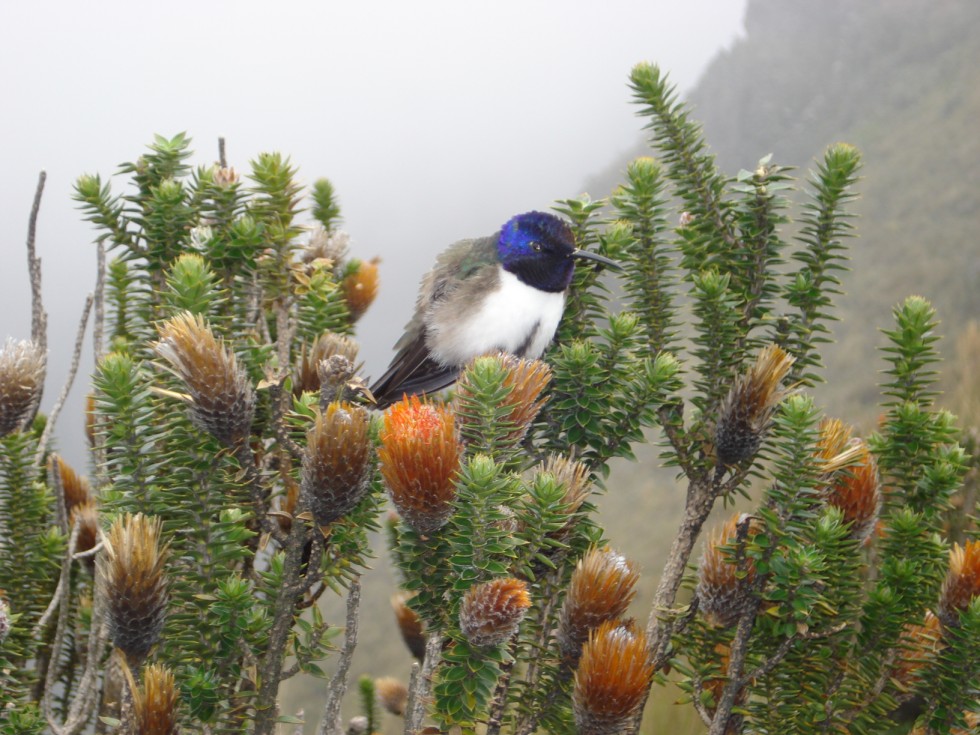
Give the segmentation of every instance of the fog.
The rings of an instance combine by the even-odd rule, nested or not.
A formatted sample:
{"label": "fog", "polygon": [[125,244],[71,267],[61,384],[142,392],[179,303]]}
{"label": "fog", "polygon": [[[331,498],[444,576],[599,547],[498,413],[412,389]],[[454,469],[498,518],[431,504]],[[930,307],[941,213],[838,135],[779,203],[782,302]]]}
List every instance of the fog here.
{"label": "fog", "polygon": [[[47,170],[48,180],[38,224],[37,249],[42,260],[45,306],[49,315],[50,366],[43,409],[48,411],[65,378],[80,309],[95,277],[94,232],[71,202],[71,183],[82,173],[113,174],[119,163],[136,159],[155,133],[170,136],[184,130],[194,139],[195,165],[216,160],[218,136],[226,137],[229,162],[243,173],[257,153],[276,150],[289,155],[307,184],[324,175],[334,183],[356,257],[382,257],[382,293],[360,324],[358,333],[368,374],[380,374],[412,306],[418,281],[439,250],[458,238],[491,233],[511,215],[582,193],[584,183],[637,140],[642,128],[628,97],[627,74],[634,63],[649,59],[665,68],[681,92],[691,87],[712,56],[741,33],[744,0],[558,2],[331,2],[173,1],[153,4],[113,0],[87,3],[37,0],[4,4],[0,12],[0,130],[5,149],[0,186],[0,339],[30,337],[30,298],[24,243],[38,171]],[[80,408],[93,364],[88,350],[59,432],[62,450],[79,467],[87,462],[80,437]]]}

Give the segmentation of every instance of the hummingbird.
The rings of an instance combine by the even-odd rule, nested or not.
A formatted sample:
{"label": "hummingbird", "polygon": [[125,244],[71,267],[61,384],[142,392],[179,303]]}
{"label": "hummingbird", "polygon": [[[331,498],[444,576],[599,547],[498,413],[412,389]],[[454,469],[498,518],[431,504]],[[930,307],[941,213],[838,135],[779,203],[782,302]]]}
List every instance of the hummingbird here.
{"label": "hummingbird", "polygon": [[423,277],[413,317],[395,346],[397,352],[386,372],[369,388],[379,408],[384,408],[408,395],[438,391],[454,383],[465,365],[474,358],[489,353],[503,352],[532,359],[540,357],[553,339],[564,310],[565,295],[573,276],[575,259],[587,259],[620,271],[618,263],[598,254],[576,248],[572,231],[567,221],[548,213],[533,211],[511,217],[495,235],[458,241],[438,256],[435,267]]}

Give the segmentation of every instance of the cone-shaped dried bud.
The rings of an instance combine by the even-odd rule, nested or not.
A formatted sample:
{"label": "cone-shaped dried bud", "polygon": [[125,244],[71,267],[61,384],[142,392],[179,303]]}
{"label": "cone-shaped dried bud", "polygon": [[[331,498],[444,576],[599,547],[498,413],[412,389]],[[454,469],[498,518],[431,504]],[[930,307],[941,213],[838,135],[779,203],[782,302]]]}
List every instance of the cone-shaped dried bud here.
{"label": "cone-shaped dried bud", "polygon": [[238,365],[236,357],[214,334],[201,316],[184,312],[172,318],[159,327],[160,340],[155,346],[156,353],[168,361],[172,370],[186,385],[189,395],[182,397],[189,407],[190,416],[194,424],[227,445],[233,445],[247,438],[252,423],[255,401],[252,388],[244,369]]}
{"label": "cone-shaped dried bud", "polygon": [[700,611],[711,625],[729,627],[735,624],[749,601],[746,591],[754,577],[754,566],[751,559],[743,559],[742,564],[745,574],[743,578],[739,580],[738,565],[733,547],[743,538],[748,539],[756,533],[751,517],[746,514],[735,514],[723,525],[712,532],[706,540],[703,554],[699,565],[696,591]]}
{"label": "cone-shaped dried bud", "polygon": [[95,447],[95,435],[97,415],[96,411],[95,394],[90,392],[86,397],[85,402],[84,429],[86,438],[90,447]]}
{"label": "cone-shaped dried bud", "polygon": [[955,627],[959,625],[960,613],[969,606],[973,597],[980,595],[980,540],[967,541],[963,547],[955,543],[950,555],[949,568],[940,598],[937,614],[944,627]]}
{"label": "cone-shaped dried bud", "polygon": [[152,664],[143,669],[142,680],[143,684],[141,688],[133,693],[133,709],[137,735],[178,735],[178,694],[173,674],[164,666],[159,664]]}
{"label": "cone-shaped dried bud", "polygon": [[459,618],[460,630],[470,643],[476,646],[489,647],[501,644],[509,640],[517,631],[531,602],[526,583],[515,578],[502,578],[474,585],[465,593],[460,607]]}
{"label": "cone-shaped dried bud", "polygon": [[603,549],[593,548],[580,559],[572,575],[564,603],[560,613],[557,637],[564,662],[571,667],[575,667],[591,632],[604,622],[621,618],[634,598],[639,574],[635,564],[608,547]]}
{"label": "cone-shaped dried bud", "polygon": [[7,636],[11,627],[10,614],[10,609],[5,599],[0,595],[0,644],[3,643]]}
{"label": "cone-shaped dried bud", "polygon": [[898,643],[898,653],[893,674],[894,678],[901,684],[903,689],[910,690],[918,683],[920,674],[924,668],[930,664],[939,649],[942,635],[939,618],[928,610],[922,624],[905,624]]}
{"label": "cone-shaped dried bud", "polygon": [[378,452],[383,476],[394,504],[406,523],[421,533],[429,533],[443,526],[451,515],[456,494],[455,480],[460,464],[461,448],[457,438],[454,415],[448,408],[422,402],[414,395],[391,406],[386,413],[380,435],[382,445]]}
{"label": "cone-shaped dried bud", "polygon": [[[546,401],[540,396],[550,381],[552,373],[550,367],[540,360],[530,360],[503,353],[490,357],[477,357],[476,361],[490,359],[498,361],[504,373],[502,385],[510,390],[505,402],[509,410],[503,421],[508,426],[513,427],[506,437],[509,442],[516,443],[523,438],[531,423],[540,411]],[[456,406],[464,406],[469,395],[478,392],[470,387],[471,378],[470,369],[466,368],[457,384]],[[458,412],[464,422],[463,410]]]}
{"label": "cone-shaped dried bud", "polygon": [[733,465],[752,457],[758,450],[765,435],[770,427],[775,409],[788,392],[781,385],[794,362],[794,358],[776,345],[767,345],[760,353],[754,365],[744,374],[738,377],[722,404],[715,430],[715,447],[718,460],[723,465]]}
{"label": "cone-shaped dried bud", "polygon": [[319,336],[309,349],[304,345],[296,371],[294,383],[294,392],[297,396],[303,392],[319,393],[321,385],[318,369],[320,362],[331,358],[337,355],[344,357],[351,366],[355,363],[358,351],[357,343],[349,337],[328,332]]}
{"label": "cone-shaped dried bud", "polygon": [[341,283],[342,293],[353,322],[358,321],[373,302],[378,292],[378,258],[370,261],[358,261],[355,265],[356,269],[352,268],[343,279]]}
{"label": "cone-shaped dried bud", "polygon": [[630,622],[622,623],[607,621],[592,633],[584,648],[575,674],[572,701],[575,721],[580,735],[608,735],[619,732],[634,716],[642,705],[653,674],[653,666],[648,654],[647,637]]}
{"label": "cone-shaped dried bud", "polygon": [[[92,550],[98,542],[99,536],[99,517],[94,500],[89,500],[75,506],[70,513],[69,520],[70,526],[78,525],[78,535],[75,550],[77,554]],[[84,557],[84,564],[90,572],[94,572],[95,556]]]}
{"label": "cone-shaped dried bud", "polygon": [[591,491],[591,486],[588,467],[584,464],[559,455],[552,455],[539,466],[539,472],[550,473],[558,483],[564,486],[565,492],[563,500],[564,512],[569,516],[575,514],[589,495]]}
{"label": "cone-shaped dried bud", "polygon": [[426,646],[426,638],[423,624],[417,613],[408,606],[407,602],[409,598],[404,594],[399,594],[391,597],[391,603],[402,638],[413,657],[420,661],[424,659]]}
{"label": "cone-shaped dried bud", "polygon": [[841,511],[845,522],[851,525],[851,536],[863,542],[869,538],[876,526],[882,502],[882,493],[877,464],[865,443],[855,444],[857,461],[839,472],[827,492],[827,502]]}
{"label": "cone-shaped dried bud", "polygon": [[354,509],[369,489],[371,470],[371,448],[368,413],[364,408],[346,403],[335,402],[330,404],[324,412],[320,413],[307,433],[307,445],[303,455],[301,489],[309,499],[315,520],[321,526],[325,526],[342,517]]}
{"label": "cone-shaped dried bud", "polygon": [[165,620],[168,594],[164,568],[166,549],[160,546],[161,521],[139,514],[133,515],[128,514],[116,519],[107,534],[106,559],[100,567],[100,577],[106,593],[110,634],[114,644],[126,655],[131,667],[137,667],[159,638]]}
{"label": "cone-shaped dried bud", "polygon": [[399,716],[403,715],[406,707],[408,695],[408,689],[402,682],[395,678],[391,677],[377,678],[374,683],[378,701],[385,710],[392,714]]}
{"label": "cone-shaped dried bud", "polygon": [[57,480],[60,485],[63,495],[66,513],[71,516],[73,510],[78,506],[92,501],[91,487],[87,478],[81,476],[59,456],[53,455],[50,460],[52,470],[58,474]]}
{"label": "cone-shaped dried bud", "polygon": [[44,353],[31,340],[15,341],[9,338],[0,350],[0,438],[22,427],[22,424],[29,420],[39,400],[44,383],[46,362]]}

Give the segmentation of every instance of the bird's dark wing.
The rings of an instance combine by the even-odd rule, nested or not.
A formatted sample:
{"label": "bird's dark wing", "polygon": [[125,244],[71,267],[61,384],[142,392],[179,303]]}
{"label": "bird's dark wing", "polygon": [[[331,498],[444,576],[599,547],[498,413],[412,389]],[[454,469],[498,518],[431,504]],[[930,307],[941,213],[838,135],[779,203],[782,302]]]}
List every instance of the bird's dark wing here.
{"label": "bird's dark wing", "polygon": [[462,366],[442,364],[431,358],[426,329],[427,320],[435,306],[450,297],[459,283],[477,275],[487,266],[495,264],[496,241],[495,237],[461,241],[440,255],[434,269],[423,279],[415,312],[402,337],[396,344],[397,353],[388,369],[370,388],[379,408],[384,408],[401,399],[403,395],[433,392],[448,387],[457,379]]}
{"label": "bird's dark wing", "polygon": [[370,388],[379,408],[385,408],[401,399],[404,394],[410,395],[438,391],[452,384],[458,376],[459,368],[455,366],[444,366],[431,359],[425,341],[424,330],[419,330],[414,340],[402,347],[387,370]]}

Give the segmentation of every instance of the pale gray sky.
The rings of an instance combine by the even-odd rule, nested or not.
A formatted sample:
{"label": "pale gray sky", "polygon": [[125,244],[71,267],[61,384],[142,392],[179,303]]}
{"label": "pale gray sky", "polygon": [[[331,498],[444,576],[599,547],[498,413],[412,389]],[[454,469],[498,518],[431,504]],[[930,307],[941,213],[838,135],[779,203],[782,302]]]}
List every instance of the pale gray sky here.
{"label": "pale gray sky", "polygon": [[[215,160],[219,135],[227,138],[229,162],[243,172],[257,153],[274,150],[290,155],[305,183],[326,175],[336,185],[355,256],[383,258],[381,295],[361,323],[358,334],[369,373],[381,373],[412,307],[419,278],[438,252],[457,238],[490,233],[511,215],[580,194],[584,182],[635,141],[641,130],[626,84],[631,65],[647,59],[666,69],[681,91],[690,88],[713,55],[741,33],[745,0],[633,0],[467,3],[448,0],[363,2],[172,0],[167,2],[36,0],[0,5],[0,138],[6,147],[0,185],[0,336],[29,337],[30,309],[24,245],[30,206],[39,169],[49,174],[38,230],[38,251],[43,260],[45,304],[49,313],[51,354],[45,411],[61,388],[81,306],[94,281],[93,229],[81,219],[70,198],[72,182],[83,172],[113,174],[120,162],[134,160],[154,135],[185,131],[194,138],[195,164]],[[86,356],[66,421],[75,422],[93,363]],[[68,459],[84,466],[81,445],[68,439],[78,424],[60,427]]]}

